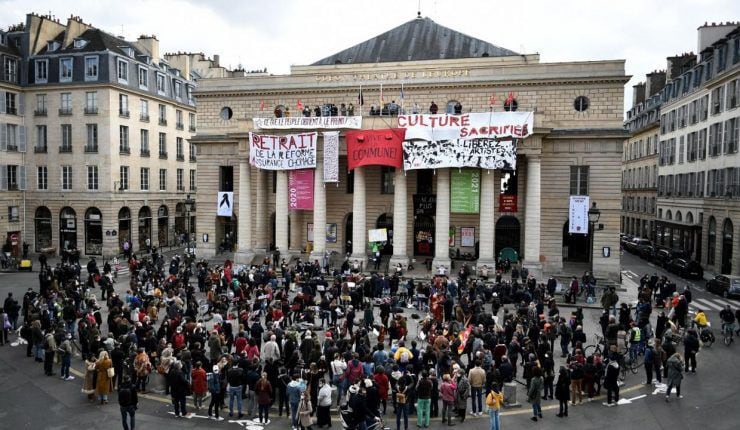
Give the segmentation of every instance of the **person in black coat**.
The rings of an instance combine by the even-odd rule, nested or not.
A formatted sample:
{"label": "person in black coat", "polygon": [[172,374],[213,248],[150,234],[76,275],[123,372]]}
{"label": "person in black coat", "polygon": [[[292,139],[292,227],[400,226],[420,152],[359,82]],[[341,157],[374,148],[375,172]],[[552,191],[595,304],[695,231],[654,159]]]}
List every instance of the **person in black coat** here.
{"label": "person in black coat", "polygon": [[175,417],[183,417],[188,416],[186,409],[186,400],[189,390],[189,383],[182,371],[182,362],[178,361],[172,365],[167,377],[170,387],[171,398],[175,413]]}
{"label": "person in black coat", "polygon": [[563,366],[561,366],[555,388],[555,397],[559,402],[559,412],[556,416],[561,417],[568,417],[568,402],[570,398],[570,386],[571,382],[568,370]]}
{"label": "person in black coat", "polygon": [[606,373],[604,379],[604,386],[607,391],[607,402],[603,403],[604,406],[616,406],[619,400],[619,391],[618,378],[620,370],[619,365],[616,360],[611,360],[606,367]]}

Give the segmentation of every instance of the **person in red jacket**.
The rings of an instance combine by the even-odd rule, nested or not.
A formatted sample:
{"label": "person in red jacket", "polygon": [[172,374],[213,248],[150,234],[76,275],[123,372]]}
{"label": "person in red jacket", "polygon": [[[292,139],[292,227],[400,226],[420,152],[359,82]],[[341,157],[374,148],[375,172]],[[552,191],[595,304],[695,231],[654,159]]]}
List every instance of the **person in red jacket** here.
{"label": "person in red jacket", "polygon": [[386,413],[387,403],[390,386],[389,380],[386,374],[383,366],[378,366],[375,371],[373,378],[378,388],[378,395],[383,407],[383,415],[387,414]]}
{"label": "person in red jacket", "polygon": [[200,410],[203,406],[203,401],[208,391],[207,382],[207,376],[205,371],[202,367],[202,361],[197,361],[191,373],[191,390],[193,394],[194,408]]}

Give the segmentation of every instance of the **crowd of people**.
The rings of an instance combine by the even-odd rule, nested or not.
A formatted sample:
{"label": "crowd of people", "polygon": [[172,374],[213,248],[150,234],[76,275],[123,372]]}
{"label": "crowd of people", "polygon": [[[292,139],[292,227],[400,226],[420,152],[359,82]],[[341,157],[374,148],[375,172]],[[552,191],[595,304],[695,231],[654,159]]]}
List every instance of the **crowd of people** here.
{"label": "crowd of people", "polygon": [[[700,343],[694,329],[684,329],[686,292],[657,301],[654,291],[665,291],[666,279],[647,280],[640,287],[638,306],[631,308],[625,302],[616,310],[617,292],[608,289],[602,296],[603,314],[600,320],[605,350],[587,354],[582,308],[563,313],[554,297],[557,282],[540,283],[524,269],[512,267],[510,280],[499,269],[491,279],[473,276],[463,267],[455,278],[443,271],[426,283],[403,277],[403,272],[364,274],[348,262],[332,272],[318,261],[274,264],[269,257],[255,266],[238,266],[229,261],[217,266],[174,255],[169,261],[158,251],[141,258],[131,253],[128,261],[130,277],[125,294],[118,295],[110,263],[100,269],[92,258],[83,277],[80,264],[42,265],[38,292],[30,288],[18,307],[11,294],[5,302],[5,327],[16,328],[19,314],[24,318],[20,333],[27,342],[27,355],[43,363],[46,375],[54,375],[54,362],[60,363],[60,378],[72,382],[71,358],[78,353],[84,361],[82,392],[103,406],[116,390],[125,429],[133,428],[139,393],[148,393],[153,380],[171,398],[175,417],[189,416],[188,410],[206,409],[212,420],[246,417],[267,425],[273,413],[290,418],[293,429],[332,426],[331,406],[336,402],[342,423],[363,430],[374,427],[388,412],[395,416],[396,429],[407,429],[409,417],[415,415],[418,427],[428,427],[434,417],[451,426],[466,421],[468,406],[473,416],[490,415],[492,429],[498,429],[506,384],[524,384],[533,422],[542,419],[542,400],[559,400],[559,417],[568,417],[568,408],[600,395],[603,386],[607,394],[606,406],[615,406],[619,399],[620,369],[642,355],[648,384],[667,378],[667,401],[674,387],[679,398],[682,373],[696,370],[696,356]],[[656,304],[664,305],[653,327],[650,317]],[[418,320],[416,332],[409,330],[408,318]],[[677,336],[683,336],[681,354]]]}

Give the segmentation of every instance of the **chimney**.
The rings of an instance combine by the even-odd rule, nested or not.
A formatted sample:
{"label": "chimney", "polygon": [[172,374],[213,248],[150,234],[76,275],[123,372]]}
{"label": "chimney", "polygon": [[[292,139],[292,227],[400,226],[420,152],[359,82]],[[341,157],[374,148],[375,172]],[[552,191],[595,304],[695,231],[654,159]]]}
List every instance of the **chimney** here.
{"label": "chimney", "polygon": [[159,48],[159,42],[155,35],[148,36],[144,35],[140,35],[135,43],[140,49],[148,54],[152,58],[152,62],[156,64],[160,61]]}
{"label": "chimney", "polygon": [[646,98],[651,97],[656,94],[661,90],[662,90],[666,83],[666,71],[655,71],[646,75],[646,81],[645,94]]}
{"label": "chimney", "polygon": [[646,86],[644,82],[641,82],[633,86],[633,102],[632,106],[635,107],[639,104],[645,101],[645,93]]}
{"label": "chimney", "polygon": [[220,67],[220,55],[216,54],[213,57],[213,67]]}
{"label": "chimney", "polygon": [[64,40],[62,46],[66,47],[72,44],[76,38],[80,37],[83,33],[89,29],[92,29],[92,26],[84,23],[80,17],[75,16],[71,16],[67,21],[67,23]]}
{"label": "chimney", "polygon": [[676,78],[686,71],[689,70],[696,65],[696,57],[693,52],[689,52],[667,58],[667,70],[668,74],[667,79],[672,80]]}
{"label": "chimney", "polygon": [[698,27],[698,37],[697,46],[700,53],[705,49],[709,47],[739,26],[738,22],[727,22],[713,23],[709,24],[705,22],[703,26]]}

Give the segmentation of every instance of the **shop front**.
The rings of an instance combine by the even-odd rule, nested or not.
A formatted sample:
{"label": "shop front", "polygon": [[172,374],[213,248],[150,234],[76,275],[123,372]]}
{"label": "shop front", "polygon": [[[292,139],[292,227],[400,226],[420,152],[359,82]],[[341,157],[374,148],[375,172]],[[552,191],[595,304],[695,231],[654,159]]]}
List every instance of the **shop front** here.
{"label": "shop front", "polygon": [[36,208],[34,219],[34,225],[35,235],[34,248],[35,252],[40,253],[48,251],[53,247],[52,242],[52,214],[48,207],[44,206]]}
{"label": "shop front", "polygon": [[103,251],[103,238],[102,215],[100,210],[95,207],[87,208],[84,221],[85,225],[85,255],[102,255]]}
{"label": "shop front", "polygon": [[78,247],[77,240],[77,231],[76,212],[70,207],[65,207],[61,209],[59,217],[59,231],[60,249],[62,253],[72,251],[76,251]]}

